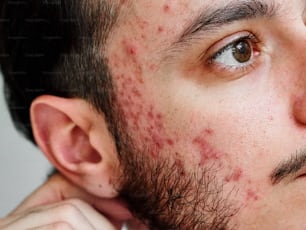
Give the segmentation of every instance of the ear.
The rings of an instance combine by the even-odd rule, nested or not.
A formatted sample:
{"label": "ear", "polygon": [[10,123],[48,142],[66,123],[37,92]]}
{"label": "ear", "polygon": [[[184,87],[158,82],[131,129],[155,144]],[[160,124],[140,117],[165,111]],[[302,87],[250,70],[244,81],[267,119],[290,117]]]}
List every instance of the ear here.
{"label": "ear", "polygon": [[96,112],[86,101],[79,99],[69,99],[44,95],[34,100],[31,107],[31,122],[35,140],[40,148],[52,164],[67,178],[93,195],[100,197],[115,197],[117,193],[115,184],[119,175],[119,162],[113,138],[109,131],[103,114]]}

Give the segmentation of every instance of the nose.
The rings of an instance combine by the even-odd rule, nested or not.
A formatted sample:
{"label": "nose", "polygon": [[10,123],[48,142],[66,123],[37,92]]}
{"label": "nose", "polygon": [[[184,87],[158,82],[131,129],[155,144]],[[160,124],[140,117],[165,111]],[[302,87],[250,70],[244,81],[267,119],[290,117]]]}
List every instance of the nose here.
{"label": "nose", "polygon": [[302,125],[306,125],[306,93],[305,93],[301,96],[297,97],[294,103],[293,108],[293,114],[295,119],[298,123]]}
{"label": "nose", "polygon": [[293,68],[291,70],[291,74],[292,73],[296,76],[296,80],[291,79],[293,88],[292,87],[293,105],[293,114],[295,121],[301,125],[306,125],[306,74],[305,76],[306,70],[306,34],[303,42],[299,43],[304,45],[300,45],[300,50],[304,50],[305,51],[299,54],[300,55],[295,55],[295,63],[291,63]]}
{"label": "nose", "polygon": [[[298,123],[302,125],[306,125],[306,79],[305,74],[306,70],[305,65],[306,67],[306,55],[303,53],[306,53],[306,36],[304,33],[304,39],[300,43],[301,46],[299,50],[304,50],[304,52],[301,52],[297,60],[298,65],[294,67],[300,70],[300,74],[299,79],[297,82],[295,92],[293,107],[293,116],[297,123]],[[306,21],[306,7],[305,7],[302,15],[302,19],[304,24],[304,29],[305,31]],[[301,31],[303,31],[303,29],[301,26]]]}

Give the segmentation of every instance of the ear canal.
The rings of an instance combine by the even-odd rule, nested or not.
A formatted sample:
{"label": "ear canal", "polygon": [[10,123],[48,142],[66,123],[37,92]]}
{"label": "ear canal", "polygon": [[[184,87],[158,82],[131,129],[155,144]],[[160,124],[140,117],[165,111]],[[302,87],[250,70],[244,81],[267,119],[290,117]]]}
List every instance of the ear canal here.
{"label": "ear canal", "polygon": [[[80,127],[76,126],[71,130],[71,146],[66,146],[71,149],[68,149],[64,151],[68,154],[65,154],[65,156],[67,161],[71,163],[79,163],[83,162],[94,163],[99,163],[102,159],[101,155],[93,148],[91,144],[88,136]],[[70,152],[73,151],[73,148],[75,152]]]}

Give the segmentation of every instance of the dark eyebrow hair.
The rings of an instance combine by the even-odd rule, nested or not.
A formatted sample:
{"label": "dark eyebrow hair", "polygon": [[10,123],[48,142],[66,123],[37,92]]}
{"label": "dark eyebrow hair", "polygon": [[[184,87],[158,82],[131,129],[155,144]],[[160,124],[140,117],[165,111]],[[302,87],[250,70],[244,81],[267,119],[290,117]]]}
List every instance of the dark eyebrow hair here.
{"label": "dark eyebrow hair", "polygon": [[306,150],[304,150],[290,158],[290,159],[278,165],[273,171],[270,176],[270,179],[273,185],[280,183],[283,179],[289,178],[296,177],[300,170],[306,166]]}
{"label": "dark eyebrow hair", "polygon": [[210,32],[214,31],[224,25],[232,23],[236,21],[252,19],[262,17],[271,18],[276,14],[278,5],[272,0],[269,0],[268,2],[261,0],[234,0],[227,4],[217,8],[211,7],[206,8],[200,11],[199,15],[189,24],[179,37],[178,40],[173,43],[170,50],[183,47],[187,45],[196,38],[199,34],[203,34],[203,32]]}

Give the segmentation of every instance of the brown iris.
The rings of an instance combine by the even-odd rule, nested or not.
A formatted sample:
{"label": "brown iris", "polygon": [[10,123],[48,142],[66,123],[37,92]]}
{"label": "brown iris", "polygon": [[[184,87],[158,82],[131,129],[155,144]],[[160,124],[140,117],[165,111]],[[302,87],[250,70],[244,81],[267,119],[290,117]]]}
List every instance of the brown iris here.
{"label": "brown iris", "polygon": [[248,41],[244,40],[240,40],[236,42],[235,42],[232,47],[232,53],[235,59],[240,63],[244,63],[250,60],[252,56],[252,48],[249,43]]}

